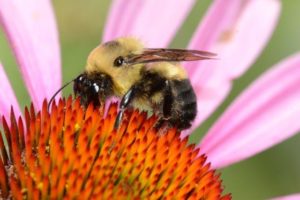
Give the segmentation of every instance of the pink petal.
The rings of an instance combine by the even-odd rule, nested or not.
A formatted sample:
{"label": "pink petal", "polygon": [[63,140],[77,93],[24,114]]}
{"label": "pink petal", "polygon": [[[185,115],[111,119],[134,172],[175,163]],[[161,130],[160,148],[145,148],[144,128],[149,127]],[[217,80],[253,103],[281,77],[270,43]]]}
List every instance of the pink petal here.
{"label": "pink petal", "polygon": [[261,52],[269,40],[274,29],[279,15],[281,6],[279,0],[254,0],[250,1],[244,0],[233,0],[229,3],[226,1],[218,0],[213,3],[203,21],[197,30],[189,46],[190,49],[199,49],[212,51],[218,54],[218,59],[201,62],[195,62],[187,64],[187,68],[193,85],[196,91],[198,99],[198,114],[191,130],[185,133],[189,133],[207,118],[225,98],[231,89],[232,80],[240,76],[246,71]]}
{"label": "pink petal", "polygon": [[50,98],[61,85],[60,52],[58,34],[56,27],[51,1],[47,0],[38,1],[34,0],[13,0],[0,0],[0,22],[2,25],[15,54],[26,85],[31,96],[32,100],[37,107],[41,107],[44,98]]}
{"label": "pink petal", "polygon": [[280,1],[276,0],[253,0],[255,1],[250,1],[244,9],[243,14],[238,17],[240,17],[234,29],[235,30],[230,30],[228,38],[222,41],[218,45],[224,46],[220,52],[219,51],[219,56],[222,61],[223,62],[219,62],[220,67],[224,67],[229,73],[229,78],[233,79],[240,76],[252,65],[255,60],[260,54],[265,47],[267,43],[271,37],[274,30],[277,24],[278,19],[280,14],[281,5]]}
{"label": "pink petal", "polygon": [[121,36],[133,36],[142,39],[150,47],[166,47],[175,34],[177,30],[187,15],[194,4],[195,0],[186,0],[182,1],[166,0],[163,1],[159,0],[132,0],[128,1],[122,0],[115,0],[112,5],[108,19],[104,31],[103,40],[108,41]]}
{"label": "pink petal", "polygon": [[272,198],[272,200],[300,200],[300,194],[292,194],[294,195],[284,196],[280,197]]}
{"label": "pink petal", "polygon": [[280,63],[262,76],[257,80],[244,92],[237,98],[215,124],[204,138],[200,146],[202,152],[206,153],[210,161],[215,168],[223,167],[245,159],[254,155],[283,141],[297,133],[300,129],[300,122],[299,124],[300,115],[300,52]]}
{"label": "pink petal", "polygon": [[11,106],[12,106],[16,114],[18,115],[16,116],[21,115],[20,109],[16,98],[12,88],[8,79],[1,63],[0,64],[0,78],[1,82],[0,87],[0,121],[2,120],[2,116],[4,116],[8,121],[10,114]]}

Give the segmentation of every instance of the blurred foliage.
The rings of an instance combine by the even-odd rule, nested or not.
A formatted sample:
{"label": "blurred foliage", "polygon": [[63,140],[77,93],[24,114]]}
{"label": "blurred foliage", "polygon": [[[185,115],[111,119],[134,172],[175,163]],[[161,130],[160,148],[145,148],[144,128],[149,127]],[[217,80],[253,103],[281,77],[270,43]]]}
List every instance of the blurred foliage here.
{"label": "blurred foliage", "polygon": [[[234,199],[264,199],[270,197],[300,192],[300,175],[299,171],[300,167],[299,150],[300,138],[299,134],[294,137],[252,158],[221,170],[222,176],[226,191],[233,194]],[[79,1],[66,0],[62,1],[54,0],[54,7],[56,14],[60,36],[62,50],[63,82],[67,82],[82,72],[88,54],[101,40],[101,35],[104,28],[106,17],[109,10],[110,1],[106,0],[102,1],[91,0],[89,1],[77,0]],[[270,67],[282,59],[292,54],[300,49],[300,29],[298,20],[300,17],[300,1],[284,0],[282,3],[282,12],[277,29],[268,45],[256,62],[242,77],[234,81],[234,85],[232,91],[226,100],[219,108],[192,136],[192,141],[197,142],[238,94],[243,90],[262,73]],[[22,107],[29,104],[30,100],[19,73],[18,68],[3,32],[0,32],[0,59],[3,64]],[[210,2],[209,0],[203,0],[197,2],[189,16],[179,31],[171,45],[173,47],[184,48],[187,44]],[[70,87],[63,92],[66,96],[72,92],[72,88]]]}

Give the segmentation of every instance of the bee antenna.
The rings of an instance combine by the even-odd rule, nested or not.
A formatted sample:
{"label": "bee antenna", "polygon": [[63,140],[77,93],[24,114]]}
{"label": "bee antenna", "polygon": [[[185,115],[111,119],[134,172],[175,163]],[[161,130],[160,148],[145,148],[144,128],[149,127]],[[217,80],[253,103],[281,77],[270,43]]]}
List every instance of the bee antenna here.
{"label": "bee antenna", "polygon": [[52,102],[60,91],[61,91],[67,86],[74,81],[76,80],[74,79],[66,83],[60,88],[56,91],[49,101],[48,106],[47,110],[48,108],[48,112],[50,107],[50,106]]}

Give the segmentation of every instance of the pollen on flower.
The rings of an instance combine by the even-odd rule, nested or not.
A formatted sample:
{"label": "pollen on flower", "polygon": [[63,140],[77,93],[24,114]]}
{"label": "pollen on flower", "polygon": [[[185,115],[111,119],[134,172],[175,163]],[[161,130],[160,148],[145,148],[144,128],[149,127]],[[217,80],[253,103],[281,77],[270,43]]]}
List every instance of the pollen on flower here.
{"label": "pollen on flower", "polygon": [[77,122],[75,125],[75,131],[79,131],[80,127],[80,126]]}
{"label": "pollen on flower", "polygon": [[0,198],[29,199],[231,199],[230,195],[222,195],[222,186],[219,176],[211,169],[204,155],[200,156],[194,146],[187,143],[188,139],[180,139],[179,134],[174,128],[168,129],[164,135],[158,134],[159,130],[154,127],[157,119],[154,115],[148,119],[146,113],[126,110],[124,119],[118,130],[114,129],[114,124],[118,110],[116,104],[111,104],[105,115],[91,105],[86,109],[82,108],[79,101],[70,99],[61,101],[57,105],[53,104],[50,113],[47,109],[47,103],[45,102],[41,111],[36,113],[33,106],[25,110],[25,122],[21,118],[17,119],[12,111],[10,126],[3,118],[3,133],[0,138]]}

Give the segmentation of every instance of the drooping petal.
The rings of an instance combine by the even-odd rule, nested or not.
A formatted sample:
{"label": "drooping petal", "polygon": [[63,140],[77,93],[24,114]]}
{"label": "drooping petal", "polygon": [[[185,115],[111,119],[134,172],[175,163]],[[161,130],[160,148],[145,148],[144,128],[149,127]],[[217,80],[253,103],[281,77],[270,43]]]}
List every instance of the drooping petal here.
{"label": "drooping petal", "polygon": [[300,194],[293,194],[291,195],[285,196],[273,198],[270,200],[299,200],[300,198]]}
{"label": "drooping petal", "polygon": [[215,168],[223,167],[245,159],[281,142],[297,133],[300,129],[300,125],[299,121],[300,117],[300,53],[299,53],[283,61],[262,76],[256,81],[243,93],[236,99],[215,124],[201,142],[201,151],[206,153]]}
{"label": "drooping petal", "polygon": [[16,114],[21,114],[20,110],[19,105],[16,98],[12,88],[7,77],[5,72],[1,63],[0,64],[0,82],[1,80],[0,89],[0,121],[2,120],[2,116],[3,116],[7,119],[9,119],[11,109],[11,105],[12,106]]}
{"label": "drooping petal", "polygon": [[224,99],[230,91],[232,80],[244,73],[250,66],[263,49],[269,39],[275,27],[280,11],[281,3],[277,0],[263,0],[265,1],[255,0],[250,1],[244,0],[233,0],[229,3],[226,1],[218,0],[213,3],[203,21],[195,33],[193,38],[190,43],[189,48],[207,50],[214,52],[218,54],[218,59],[201,62],[188,63],[186,66],[192,82],[197,94],[198,102],[198,114],[192,128],[187,133],[189,133],[208,117]]}
{"label": "drooping petal", "polygon": [[34,0],[29,0],[25,1],[21,0],[16,0],[12,1],[6,0],[0,0],[0,22],[4,29],[15,55],[30,95],[36,107],[40,109],[43,99],[51,97],[61,84],[60,53],[58,35],[51,3],[51,1],[47,0],[38,1]]}
{"label": "drooping petal", "polygon": [[146,0],[142,1],[138,0],[114,0],[112,4],[109,16],[104,31],[103,40],[108,41],[121,36],[133,36],[141,39],[150,47],[166,47],[170,41],[194,4],[195,0],[176,1],[172,0]]}

